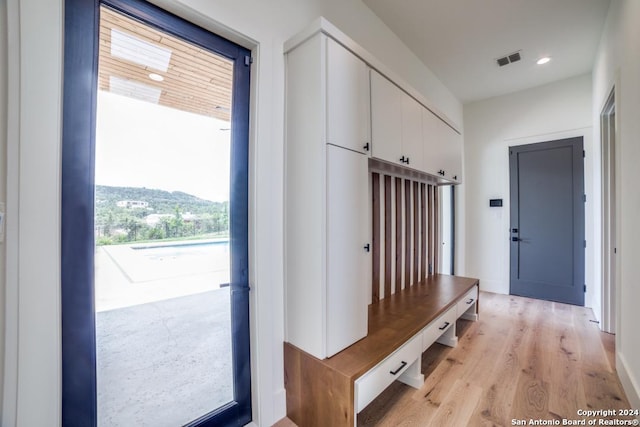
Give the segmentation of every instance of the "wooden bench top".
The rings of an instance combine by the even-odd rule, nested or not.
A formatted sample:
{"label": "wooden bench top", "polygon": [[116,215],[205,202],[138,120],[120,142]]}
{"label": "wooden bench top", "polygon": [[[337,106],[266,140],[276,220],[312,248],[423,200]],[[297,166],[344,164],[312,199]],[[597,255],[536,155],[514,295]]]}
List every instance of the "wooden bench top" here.
{"label": "wooden bench top", "polygon": [[478,280],[456,276],[440,275],[431,275],[424,281],[405,289],[369,306],[368,321],[368,335],[362,339],[330,358],[319,361],[327,367],[336,371],[354,381],[381,361],[423,329],[427,325],[451,307],[458,300],[474,286],[478,284]]}

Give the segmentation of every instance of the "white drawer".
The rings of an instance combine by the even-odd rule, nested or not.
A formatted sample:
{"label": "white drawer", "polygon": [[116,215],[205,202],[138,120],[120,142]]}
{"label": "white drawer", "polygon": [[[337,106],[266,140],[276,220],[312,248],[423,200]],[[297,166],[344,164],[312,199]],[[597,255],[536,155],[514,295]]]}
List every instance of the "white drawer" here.
{"label": "white drawer", "polygon": [[478,289],[476,285],[457,303],[457,318],[461,317],[464,313],[472,307],[476,308],[476,304],[478,296]]}
{"label": "white drawer", "polygon": [[422,351],[424,352],[428,348],[445,332],[454,324],[457,318],[456,315],[456,306],[450,307],[450,309],[433,321],[423,329],[422,336]]}
{"label": "white drawer", "polygon": [[362,376],[355,381],[356,413],[360,412],[364,408],[389,385],[395,380],[400,377],[405,370],[421,357],[421,345],[422,335],[418,334],[409,341]]}

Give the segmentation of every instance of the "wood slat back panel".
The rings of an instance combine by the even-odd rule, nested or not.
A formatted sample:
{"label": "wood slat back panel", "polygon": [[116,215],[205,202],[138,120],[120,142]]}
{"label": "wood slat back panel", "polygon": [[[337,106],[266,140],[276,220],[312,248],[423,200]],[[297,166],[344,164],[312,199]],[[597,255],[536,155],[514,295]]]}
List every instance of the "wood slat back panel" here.
{"label": "wood slat back panel", "polygon": [[439,192],[437,187],[427,183],[372,171],[372,201],[373,219],[372,223],[373,247],[372,302],[377,302],[403,289],[425,280],[430,276],[438,272],[438,246],[440,221],[438,211]]}
{"label": "wood slat back panel", "polygon": [[392,206],[391,183],[391,177],[385,174],[384,179],[384,191],[385,203],[384,216],[385,256],[384,295],[391,295],[392,270],[392,261],[395,257],[392,251]]}
{"label": "wood slat back panel", "polygon": [[418,191],[418,182],[413,180],[413,251],[413,279],[412,284],[420,281],[419,275],[420,257],[420,251],[419,253],[420,245],[419,246],[420,239],[420,214],[418,210],[420,204],[419,200]]}
{"label": "wood slat back panel", "polygon": [[372,303],[378,302],[380,297],[379,293],[380,285],[380,253],[381,253],[379,233],[380,233],[380,175],[377,173],[372,173]]}
{"label": "wood slat back panel", "polygon": [[428,274],[427,253],[427,237],[426,210],[427,206],[426,195],[426,184],[421,182],[420,187],[421,209],[420,207],[421,215],[421,263],[422,267],[421,274],[421,280],[425,280]]}
{"label": "wood slat back panel", "polygon": [[434,187],[430,185],[427,189],[428,210],[427,219],[427,226],[428,230],[427,233],[429,234],[427,242],[427,246],[429,269],[429,273],[433,273],[433,260],[434,262],[433,253],[433,242],[434,238],[433,221],[433,199]]}
{"label": "wood slat back panel", "polygon": [[395,252],[395,292],[403,288],[402,271],[402,234],[403,221],[402,220],[402,179],[396,176],[395,181],[395,235],[396,239]]}
{"label": "wood slat back panel", "polygon": [[411,223],[411,180],[405,180],[405,245],[404,249],[405,265],[404,273],[405,283],[405,288],[411,286]]}
{"label": "wood slat back panel", "polygon": [[440,271],[439,265],[439,256],[441,243],[440,236],[440,222],[439,199],[439,189],[436,187],[434,187],[434,197],[433,201],[434,219],[434,229],[433,252],[433,273],[437,275]]}

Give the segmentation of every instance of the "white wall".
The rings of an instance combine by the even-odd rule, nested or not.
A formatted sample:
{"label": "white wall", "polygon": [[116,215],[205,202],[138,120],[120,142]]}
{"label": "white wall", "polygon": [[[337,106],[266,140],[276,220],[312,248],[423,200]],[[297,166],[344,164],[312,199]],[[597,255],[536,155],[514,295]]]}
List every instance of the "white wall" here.
{"label": "white wall", "polygon": [[[6,123],[7,77],[7,45],[6,20],[6,2],[2,0],[0,2],[0,110],[0,203],[6,202]],[[0,241],[0,414],[2,414],[2,405],[4,370],[4,322],[5,312],[4,308],[5,304],[5,244]]]}
{"label": "white wall", "polygon": [[[591,106],[591,75],[584,75],[540,87],[469,104],[464,106],[465,142],[465,182],[461,189],[464,193],[466,208],[464,212],[466,232],[465,257],[465,275],[480,278],[481,289],[492,292],[509,294],[509,235],[510,220],[508,147],[574,136],[584,136],[584,145],[587,157],[585,163],[585,190],[587,195],[586,218],[586,237],[588,244],[586,256],[587,306],[599,305],[599,293],[594,291],[599,282],[595,283],[593,244],[589,243],[594,241],[594,211],[599,212],[599,204],[593,203],[593,148]],[[502,198],[505,205],[501,208],[489,208],[490,198]]]}
{"label": "white wall", "polygon": [[[59,418],[60,360],[59,261],[60,233],[59,210],[60,202],[60,115],[61,87],[62,5],[56,1],[12,0],[7,2],[8,62],[7,184],[6,285],[5,376],[2,424],[13,426],[17,417],[19,425],[48,425]],[[19,378],[19,386],[14,382]]]}
{"label": "white wall", "polygon": [[[60,352],[59,209],[62,37],[63,0],[9,0],[9,33],[15,35],[9,46],[9,58],[16,58],[15,64],[10,64],[9,102],[9,116],[8,188],[9,210],[16,213],[7,253],[14,253],[7,263],[7,369],[2,426],[57,426],[60,418]],[[251,305],[254,412],[260,425],[270,425],[285,415],[283,359],[284,319],[283,298],[283,173],[284,81],[283,41],[323,14],[419,91],[459,126],[462,121],[462,107],[456,99],[371,11],[358,0],[278,0],[267,2],[256,0],[218,1],[198,0],[155,0],[158,4],[190,20],[224,35],[254,50],[251,133]]]}
{"label": "white wall", "polygon": [[618,267],[616,341],[617,370],[632,407],[640,407],[640,336],[637,329],[637,310],[636,303],[640,298],[640,287],[637,282],[640,275],[640,245],[640,224],[638,220],[640,209],[640,193],[637,186],[640,181],[640,145],[637,140],[640,132],[640,57],[638,53],[640,37],[640,2],[633,0],[619,0],[611,3],[593,72],[593,106],[594,138],[599,139],[599,116],[612,87],[616,86],[616,113],[617,117],[616,160],[619,167],[617,178],[619,207],[618,218]]}

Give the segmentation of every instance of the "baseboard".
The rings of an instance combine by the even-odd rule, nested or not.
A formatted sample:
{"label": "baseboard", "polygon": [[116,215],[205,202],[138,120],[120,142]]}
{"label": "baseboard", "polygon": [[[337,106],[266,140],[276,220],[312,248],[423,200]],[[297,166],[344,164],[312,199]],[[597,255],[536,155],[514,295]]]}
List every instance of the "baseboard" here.
{"label": "baseboard", "polygon": [[635,378],[631,375],[624,355],[617,351],[616,354],[616,370],[619,378],[630,404],[630,408],[640,408],[640,386]]}
{"label": "baseboard", "polygon": [[285,417],[286,417],[286,389],[283,387],[275,392],[273,397],[274,405],[274,414],[275,422]]}
{"label": "baseboard", "polygon": [[500,294],[509,295],[509,284],[501,281],[485,279],[480,279],[480,291],[483,291]]}
{"label": "baseboard", "polygon": [[268,409],[264,409],[259,412],[263,415],[257,416],[255,410],[253,415],[258,418],[245,425],[244,427],[251,427],[270,426],[286,417],[286,392],[285,387],[277,390],[273,393],[271,402],[273,403],[272,411],[269,411],[270,415],[265,415]]}

